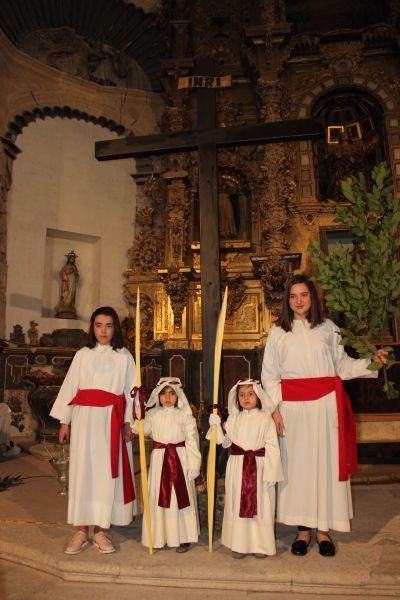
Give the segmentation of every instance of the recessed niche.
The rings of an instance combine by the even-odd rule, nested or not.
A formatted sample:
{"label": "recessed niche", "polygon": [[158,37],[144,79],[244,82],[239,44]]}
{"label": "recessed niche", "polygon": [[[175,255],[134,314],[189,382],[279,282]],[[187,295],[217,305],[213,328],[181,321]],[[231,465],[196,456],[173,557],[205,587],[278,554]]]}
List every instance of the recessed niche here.
{"label": "recessed niche", "polygon": [[100,237],[69,231],[65,231],[47,228],[46,233],[42,303],[42,317],[52,318],[56,317],[56,308],[59,302],[61,286],[60,272],[67,260],[66,255],[73,250],[77,256],[75,263],[79,272],[79,279],[76,290],[75,305],[78,320],[88,320],[95,306],[99,305],[100,291]]}

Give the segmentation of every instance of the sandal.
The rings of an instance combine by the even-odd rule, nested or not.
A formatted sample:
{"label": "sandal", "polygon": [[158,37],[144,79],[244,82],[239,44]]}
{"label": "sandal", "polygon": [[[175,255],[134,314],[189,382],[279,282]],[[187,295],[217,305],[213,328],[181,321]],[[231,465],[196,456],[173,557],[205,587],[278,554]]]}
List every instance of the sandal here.
{"label": "sandal", "polygon": [[64,553],[68,555],[72,555],[79,554],[89,543],[88,533],[83,530],[76,530],[73,534],[68,540],[66,545],[64,549]]}
{"label": "sandal", "polygon": [[111,537],[107,532],[103,530],[98,530],[100,531],[95,532],[93,536],[93,544],[98,548],[101,553],[107,554],[115,552],[116,550]]}

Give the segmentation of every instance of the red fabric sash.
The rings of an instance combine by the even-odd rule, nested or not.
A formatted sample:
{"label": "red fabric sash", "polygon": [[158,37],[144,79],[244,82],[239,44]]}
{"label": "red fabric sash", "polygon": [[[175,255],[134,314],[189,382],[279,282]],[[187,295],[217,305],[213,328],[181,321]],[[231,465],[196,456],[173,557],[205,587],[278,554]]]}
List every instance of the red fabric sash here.
{"label": "red fabric sash", "polygon": [[283,401],[302,401],[317,400],[326,395],[332,392],[336,392],[336,398],[338,418],[339,474],[339,481],[347,481],[350,473],[357,472],[356,426],[349,397],[344,388],[342,380],[338,375],[331,377],[306,378],[294,379],[285,379],[281,380],[282,396]]}
{"label": "red fabric sash", "polygon": [[177,500],[178,508],[182,509],[190,506],[190,502],[188,494],[184,475],[181,463],[176,448],[186,446],[184,441],[175,444],[171,443],[164,444],[153,440],[153,449],[165,449],[164,455],[161,476],[158,506],[165,508],[170,508],[172,487],[174,487]]}
{"label": "red fabric sash", "polygon": [[120,439],[122,447],[122,470],[123,480],[124,502],[126,504],[135,500],[135,494],[132,473],[130,465],[126,443],[123,438],[123,432],[125,405],[125,399],[124,395],[118,395],[99,389],[86,389],[82,390],[78,390],[77,396],[68,404],[73,405],[100,407],[113,406],[111,417],[111,439],[110,444],[111,470],[112,478],[117,478],[118,476]]}
{"label": "red fabric sash", "polygon": [[261,457],[265,456],[265,448],[261,448],[256,450],[245,450],[233,443],[232,443],[229,449],[230,455],[244,455],[243,462],[240,506],[239,517],[244,518],[253,518],[257,513],[257,470],[256,457]]}

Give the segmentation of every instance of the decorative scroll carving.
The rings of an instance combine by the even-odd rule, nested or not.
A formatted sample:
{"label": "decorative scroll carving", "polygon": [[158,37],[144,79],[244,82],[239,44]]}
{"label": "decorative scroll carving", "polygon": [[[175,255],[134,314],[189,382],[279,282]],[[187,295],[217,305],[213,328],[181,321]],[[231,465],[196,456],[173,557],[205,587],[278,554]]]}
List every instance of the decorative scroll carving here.
{"label": "decorative scroll carving", "polygon": [[170,299],[171,306],[174,316],[174,325],[175,329],[182,329],[182,318],[183,312],[187,304],[188,296],[188,286],[191,274],[190,270],[184,272],[172,268],[167,270],[159,270],[159,277],[164,284],[165,289]]}
{"label": "decorative scroll carving", "polygon": [[137,224],[140,228],[136,235],[133,247],[128,250],[128,255],[130,259],[129,264],[129,268],[134,270],[137,273],[146,273],[154,271],[160,260],[159,245],[153,233],[153,217],[154,209],[150,207],[137,208],[136,217]]}
{"label": "decorative scroll carving", "polygon": [[190,223],[190,200],[184,180],[181,178],[175,178],[170,180],[167,190],[167,209],[166,213],[167,217],[166,234],[166,263],[178,267],[183,266],[187,247],[188,247],[188,231]]}
{"label": "decorative scroll carving", "polygon": [[136,274],[147,274],[153,272],[159,266],[162,259],[162,237],[155,231],[154,220],[155,207],[160,208],[165,206],[165,198],[166,190],[164,181],[155,175],[151,175],[143,182],[138,181],[138,193],[136,215],[136,232],[134,244],[128,251],[129,261],[129,268],[133,270]]}
{"label": "decorative scroll carving", "polygon": [[341,42],[335,44],[322,46],[322,51],[323,61],[334,74],[338,74],[359,71],[360,64],[363,60],[362,46],[362,42]]}
{"label": "decorative scroll carving", "polygon": [[246,289],[243,276],[241,275],[231,275],[224,271],[221,278],[221,283],[222,290],[228,285],[228,291],[227,308],[226,315],[229,320],[233,315],[241,306],[245,298]]}
{"label": "decorative scroll carving", "polygon": [[[289,211],[290,207],[295,204],[296,186],[294,176],[294,160],[287,146],[283,144],[271,144],[264,151],[264,164],[261,169],[264,188],[259,205],[262,218],[261,228],[262,234],[262,252],[267,253],[286,253],[289,248],[289,232],[290,228]],[[258,91],[260,117],[265,122],[281,120],[281,102],[283,90],[283,84],[277,80],[270,82],[259,82]]]}
{"label": "decorative scroll carving", "polygon": [[[147,351],[153,350],[156,347],[162,346],[162,343],[154,341],[154,304],[152,300],[147,294],[141,293],[140,298],[140,330],[141,346],[142,350]],[[132,352],[134,351],[135,337],[135,318],[131,317],[125,317],[121,322],[121,326],[125,343],[125,344]],[[134,300],[128,290],[126,294],[127,299],[136,311],[136,295]]]}
{"label": "decorative scroll carving", "polygon": [[291,254],[278,257],[274,255],[263,257],[253,257],[252,260],[255,272],[260,279],[263,288],[265,303],[275,318],[279,315],[282,304],[284,289],[286,282],[292,274],[293,270],[299,267],[301,262],[301,254]]}
{"label": "decorative scroll carving", "polygon": [[293,38],[290,43],[291,49],[290,57],[296,57],[305,56],[309,57],[315,55],[319,55],[321,51],[320,42],[320,36],[312,33],[301,33]]}
{"label": "decorative scroll carving", "polygon": [[126,56],[122,50],[118,50],[99,41],[89,41],[80,36],[70,26],[43,30],[37,30],[29,33],[21,43],[21,49],[38,60],[52,67],[101,85],[124,87],[132,87],[148,89],[147,79],[139,65],[133,60]]}

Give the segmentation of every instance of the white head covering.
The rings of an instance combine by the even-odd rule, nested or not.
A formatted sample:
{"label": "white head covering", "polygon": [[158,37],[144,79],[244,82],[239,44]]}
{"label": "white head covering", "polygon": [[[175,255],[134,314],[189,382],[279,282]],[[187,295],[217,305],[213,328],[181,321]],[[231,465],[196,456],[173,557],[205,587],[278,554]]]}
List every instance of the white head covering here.
{"label": "white head covering", "polygon": [[161,406],[159,399],[159,394],[164,388],[168,386],[172,388],[176,393],[178,398],[177,405],[179,409],[184,411],[185,413],[192,414],[190,406],[186,396],[183,390],[181,382],[179,378],[170,376],[169,377],[161,377],[156,386],[151,393],[150,397],[146,403],[146,408],[150,408],[156,406]]}
{"label": "white head covering", "polygon": [[228,396],[228,411],[230,415],[239,414],[239,409],[237,405],[237,390],[238,386],[245,385],[251,385],[255,393],[260,400],[263,411],[268,411],[268,398],[266,393],[263,389],[260,382],[257,380],[249,378],[245,380],[239,380],[231,389]]}

